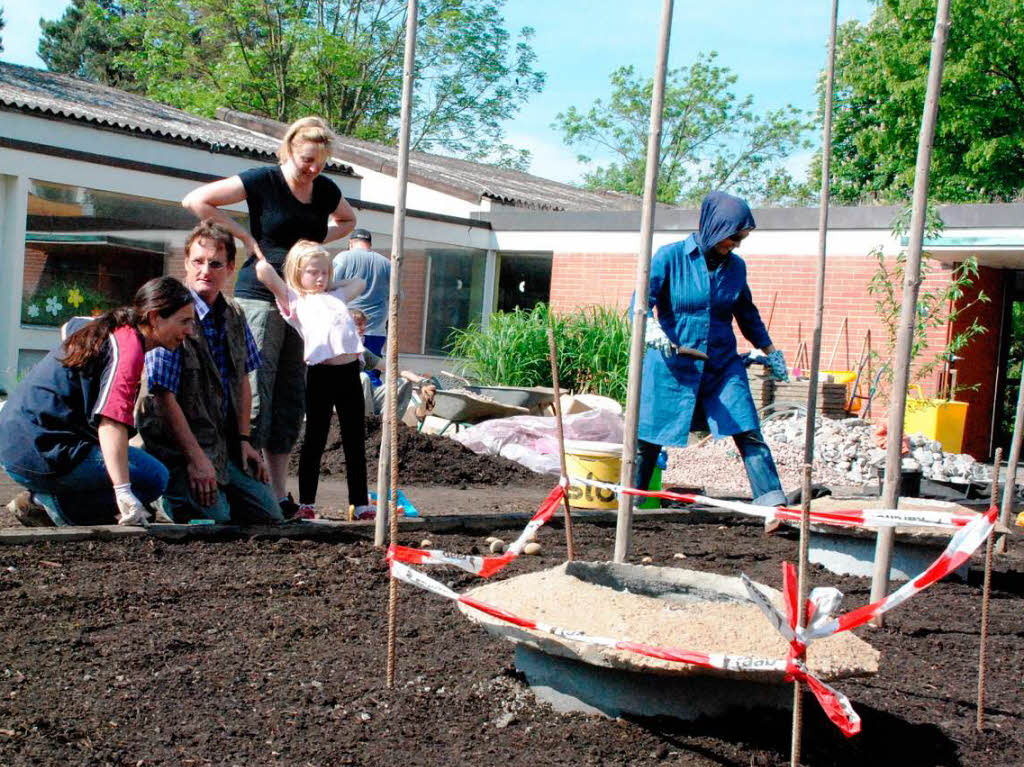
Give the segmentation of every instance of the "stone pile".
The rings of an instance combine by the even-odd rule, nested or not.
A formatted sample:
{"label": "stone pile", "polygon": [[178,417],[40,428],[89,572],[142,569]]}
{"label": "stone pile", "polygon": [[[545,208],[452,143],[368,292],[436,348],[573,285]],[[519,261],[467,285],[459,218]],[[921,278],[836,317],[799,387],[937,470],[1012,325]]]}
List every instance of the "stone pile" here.
{"label": "stone pile", "polygon": [[[876,425],[854,418],[837,420],[819,418],[816,424],[815,447],[813,471],[814,482],[831,486],[856,486],[875,481],[885,463],[886,452],[875,440]],[[749,494],[749,487],[739,456],[731,438],[669,451],[669,468],[664,472],[663,483],[699,487],[727,493]],[[924,477],[945,482],[991,482],[991,468],[964,454],[945,453],[939,443],[920,434],[909,435],[910,453],[904,456],[903,471],[920,470]],[[777,417],[762,424],[762,432],[772,451],[785,492],[798,489],[802,482],[805,417]]]}
{"label": "stone pile", "polygon": [[[878,445],[875,436],[876,425],[856,418],[833,420],[817,418],[815,438],[815,461],[826,465],[843,476],[849,484],[859,484],[875,479],[885,463],[886,451]],[[921,470],[923,477],[944,482],[991,482],[991,468],[979,463],[969,455],[943,452],[941,443],[916,432],[908,436],[910,453],[904,456],[903,471]],[[776,419],[763,424],[763,432],[769,443],[798,444],[802,451],[805,421],[801,417]]]}

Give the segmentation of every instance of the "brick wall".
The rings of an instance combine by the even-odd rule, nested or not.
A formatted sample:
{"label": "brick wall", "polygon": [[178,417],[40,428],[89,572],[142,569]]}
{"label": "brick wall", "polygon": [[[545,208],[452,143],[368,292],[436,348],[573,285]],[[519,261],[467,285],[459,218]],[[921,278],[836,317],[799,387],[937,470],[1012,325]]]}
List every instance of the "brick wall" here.
{"label": "brick wall", "polygon": [[[167,276],[172,276],[184,282],[185,278],[185,262],[184,251],[182,247],[173,247],[164,255],[163,273]],[[225,290],[229,295],[233,293],[233,281],[230,290]],[[236,270],[241,264],[241,260],[236,260]]]}
{"label": "brick wall", "polygon": [[[871,348],[884,360],[889,359],[885,328],[876,315],[874,299],[867,292],[867,284],[878,266],[872,256],[843,254],[829,257],[826,274],[821,353],[822,370],[827,368],[833,348],[837,348],[831,369],[855,369],[867,332],[871,332]],[[784,257],[760,255],[750,247],[743,255],[748,267],[748,282],[766,325],[771,314],[770,336],[792,365],[801,340],[811,345],[814,321],[817,257],[810,255]],[[555,311],[568,312],[594,303],[626,309],[634,286],[635,255],[618,253],[601,254],[554,253],[550,302]],[[989,379],[970,398],[976,405],[972,415],[968,447],[978,455],[988,454],[983,444],[987,439],[993,399],[995,349],[999,332],[992,332],[970,352],[977,365],[970,365],[979,379]],[[950,269],[936,264],[920,290],[940,290],[949,280]],[[929,330],[927,347],[934,352],[944,347],[948,328]],[[919,381],[923,395],[935,395],[941,380],[938,371]],[[998,329],[999,303],[985,304],[983,324]],[[1000,279],[997,270],[983,270],[985,291],[994,294]],[[884,415],[884,404],[876,402],[871,411],[875,417]],[[751,347],[736,330],[741,353]],[[925,351],[922,360],[933,356]],[[844,318],[847,326],[842,333]]]}
{"label": "brick wall", "polygon": [[[855,370],[868,330],[871,334],[871,348],[884,361],[890,358],[885,328],[875,313],[875,300],[867,291],[868,284],[878,265],[873,258],[864,255],[831,257],[827,263],[823,306],[821,356],[822,369]],[[778,257],[743,254],[748,268],[748,283],[765,322],[772,318],[770,331],[774,344],[784,350],[791,365],[801,342],[811,345],[815,315],[815,298],[817,274],[817,256]],[[936,265],[921,288],[921,292],[931,289],[940,290],[948,280],[949,269]],[[944,347],[946,330],[941,328],[928,331],[928,348],[935,350]],[[926,394],[934,393],[938,384],[937,378],[932,376],[919,382]],[[834,347],[836,352],[830,369],[829,363]],[[750,347],[745,341],[740,341],[741,349]],[[890,260],[887,265],[892,268],[895,260]],[[770,310],[774,299],[774,313]]]}
{"label": "brick wall", "polygon": [[[414,354],[422,354],[427,271],[428,258],[423,250],[405,250],[402,267],[401,284],[401,298],[399,324],[399,353]],[[382,254],[389,256],[390,252]]]}
{"label": "brick wall", "polygon": [[25,251],[25,261],[23,283],[23,296],[32,296],[36,290],[46,265],[47,255],[45,251],[35,248],[27,247]]}
{"label": "brick wall", "polygon": [[635,254],[599,254],[553,253],[550,298],[550,304],[555,312],[569,312],[575,309],[593,305],[615,306],[623,309],[627,309],[635,281]]}

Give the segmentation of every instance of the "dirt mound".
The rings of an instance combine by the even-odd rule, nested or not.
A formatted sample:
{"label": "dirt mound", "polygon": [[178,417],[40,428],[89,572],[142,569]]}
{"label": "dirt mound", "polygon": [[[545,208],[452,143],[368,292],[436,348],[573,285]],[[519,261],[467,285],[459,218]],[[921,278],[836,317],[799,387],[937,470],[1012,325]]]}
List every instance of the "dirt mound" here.
{"label": "dirt mound", "polygon": [[[548,486],[553,484],[553,477],[535,473],[517,463],[501,457],[476,454],[464,446],[445,437],[419,432],[403,424],[399,424],[398,435],[399,476],[402,484],[436,484],[454,486],[474,484],[534,484]],[[336,418],[332,423],[321,465],[321,476],[345,477],[345,460]],[[371,416],[366,419],[367,473],[372,485],[376,478],[382,431],[380,416]],[[289,474],[297,474],[303,437],[301,436],[289,460]]]}
{"label": "dirt mound", "polygon": [[[2,546],[0,632],[4,650],[0,676],[0,764],[291,765],[493,764],[657,767],[788,766],[791,713],[760,708],[693,722],[616,720],[559,714],[536,702],[513,667],[513,647],[470,624],[434,594],[402,586],[395,688],[384,685],[388,581],[382,553],[367,542],[337,543],[267,539],[167,542],[147,538]],[[970,583],[941,582],[887,616],[885,630],[860,632],[883,653],[878,676],[838,682],[864,720],[862,734],[847,741],[806,696],[802,763],[819,767],[970,765],[974,767],[1019,767],[1024,747],[1020,675],[1024,660],[1020,613],[1024,566],[1018,545],[996,560],[991,604],[986,733],[974,730],[981,572],[975,556]],[[779,562],[796,554],[792,538],[764,536],[758,524],[734,525],[715,519],[708,523],[637,522],[633,539],[633,557],[651,556],[657,566],[671,566],[684,551],[687,567],[779,585]],[[564,562],[563,530],[540,529],[543,556],[519,558],[499,579]],[[581,523],[575,527],[576,558],[601,561],[612,554],[612,530]],[[832,576],[814,567],[812,584],[838,587],[847,594],[848,610],[868,600],[867,579]],[[436,547],[465,554],[482,545],[482,534],[430,534]],[[462,592],[480,581],[447,569],[439,576]],[[403,534],[399,542],[414,546],[425,534],[419,530]],[[491,531],[509,541],[522,528]]]}

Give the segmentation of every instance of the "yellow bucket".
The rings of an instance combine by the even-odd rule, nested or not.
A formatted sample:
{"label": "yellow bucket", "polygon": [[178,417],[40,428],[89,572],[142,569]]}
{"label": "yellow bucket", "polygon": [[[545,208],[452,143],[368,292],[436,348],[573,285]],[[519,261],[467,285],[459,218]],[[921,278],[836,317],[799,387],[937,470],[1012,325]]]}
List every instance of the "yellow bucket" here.
{"label": "yellow bucket", "polygon": [[961,453],[968,403],[941,399],[916,399],[908,398],[904,422],[904,430],[906,434],[921,433],[930,438],[940,442],[945,452]]}
{"label": "yellow bucket", "polygon": [[571,506],[592,509],[617,509],[617,495],[611,490],[583,484],[578,479],[586,479],[618,484],[620,478],[622,445],[617,443],[575,440],[566,440],[565,444],[567,472],[569,481],[568,495]]}

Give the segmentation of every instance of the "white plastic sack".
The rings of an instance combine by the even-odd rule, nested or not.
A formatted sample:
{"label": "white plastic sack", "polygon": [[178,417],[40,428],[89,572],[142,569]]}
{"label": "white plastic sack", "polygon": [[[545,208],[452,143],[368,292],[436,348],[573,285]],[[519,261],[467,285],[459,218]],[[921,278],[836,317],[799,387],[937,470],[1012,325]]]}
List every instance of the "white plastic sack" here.
{"label": "white plastic sack", "polygon": [[[461,431],[452,438],[478,454],[500,455],[517,462],[536,472],[556,475],[560,474],[560,459],[558,455],[557,426],[553,416],[515,416],[507,418],[488,420]],[[604,409],[595,409],[564,417],[563,422],[565,439],[621,443],[623,434],[623,416]]]}
{"label": "white plastic sack", "polygon": [[573,397],[578,401],[593,409],[604,410],[621,416],[623,412],[622,406],[615,400],[609,397],[595,394],[578,394]]}

